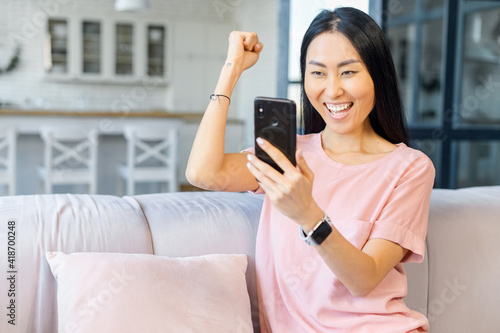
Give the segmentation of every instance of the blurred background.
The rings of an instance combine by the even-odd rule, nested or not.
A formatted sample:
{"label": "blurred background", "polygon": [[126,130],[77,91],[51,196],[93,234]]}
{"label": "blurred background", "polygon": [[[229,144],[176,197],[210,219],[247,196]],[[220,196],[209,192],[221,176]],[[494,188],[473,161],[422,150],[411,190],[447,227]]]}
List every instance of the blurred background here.
{"label": "blurred background", "polygon": [[[225,59],[229,33],[233,30],[256,31],[265,46],[258,63],[242,77],[232,97],[226,134],[226,152],[236,152],[253,145],[253,100],[257,95],[290,98],[299,103],[299,51],[302,37],[312,19],[323,8],[354,6],[370,14],[383,29],[389,42],[398,74],[413,147],[426,153],[433,161],[437,171],[435,187],[450,188],[500,184],[500,1],[446,0],[362,0],[355,1],[251,0],[0,0],[0,101],[0,129],[5,133],[14,128],[17,136],[0,142],[0,165],[16,167],[5,179],[14,177],[15,194],[58,193],[62,192],[85,193],[91,190],[82,184],[58,185],[48,190],[44,186],[47,176],[39,168],[47,165],[47,140],[42,136],[43,128],[72,129],[97,134],[95,163],[96,193],[124,195],[126,191],[117,167],[129,161],[131,143],[125,134],[127,128],[176,128],[176,150],[169,146],[166,156],[172,155],[175,166],[175,186],[165,188],[156,180],[136,184],[135,194],[172,190],[184,191],[197,190],[187,183],[184,173],[194,136]],[[157,140],[150,148],[150,157],[164,151]],[[77,154],[79,145],[75,144],[61,151],[69,156]],[[5,185],[0,194],[11,194]],[[8,153],[14,142],[15,156]]]}

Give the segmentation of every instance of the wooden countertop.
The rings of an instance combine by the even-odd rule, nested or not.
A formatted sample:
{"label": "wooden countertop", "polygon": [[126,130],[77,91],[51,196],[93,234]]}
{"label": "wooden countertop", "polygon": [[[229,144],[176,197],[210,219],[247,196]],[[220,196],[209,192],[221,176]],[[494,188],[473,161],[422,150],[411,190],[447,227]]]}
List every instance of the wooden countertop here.
{"label": "wooden countertop", "polygon": [[[196,113],[192,112],[188,113],[178,113],[163,111],[141,111],[125,112],[95,111],[68,111],[46,110],[31,110],[9,109],[0,109],[0,116],[4,115],[23,116],[43,116],[84,117],[100,117],[119,118],[123,117],[130,118],[178,118],[187,121],[201,121],[204,113]],[[243,121],[238,119],[230,119],[226,120],[230,123],[243,123]]]}
{"label": "wooden countertop", "polygon": [[30,110],[8,109],[0,109],[0,115],[13,115],[42,116],[47,116],[90,117],[137,117],[152,118],[156,117],[167,118],[197,118],[201,119],[203,115],[202,113],[174,113],[163,111],[146,111],[138,112],[140,111],[128,112],[92,111],[68,111],[46,110]]}

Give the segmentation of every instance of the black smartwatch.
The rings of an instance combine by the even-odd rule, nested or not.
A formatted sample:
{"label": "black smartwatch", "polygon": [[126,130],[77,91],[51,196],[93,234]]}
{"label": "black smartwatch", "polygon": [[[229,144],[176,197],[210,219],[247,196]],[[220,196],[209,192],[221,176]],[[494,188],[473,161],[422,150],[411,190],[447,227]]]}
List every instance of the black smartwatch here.
{"label": "black smartwatch", "polygon": [[304,230],[300,226],[300,235],[307,245],[319,245],[329,236],[332,231],[332,223],[329,217],[325,213],[324,217],[317,223],[313,229],[306,234]]}

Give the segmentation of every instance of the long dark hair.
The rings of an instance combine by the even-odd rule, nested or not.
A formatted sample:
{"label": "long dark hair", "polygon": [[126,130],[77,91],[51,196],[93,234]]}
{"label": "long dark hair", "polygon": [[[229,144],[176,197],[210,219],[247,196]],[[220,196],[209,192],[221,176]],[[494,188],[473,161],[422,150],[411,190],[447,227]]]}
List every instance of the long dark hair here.
{"label": "long dark hair", "polygon": [[315,17],[305,34],[302,42],[300,62],[301,72],[301,99],[303,114],[304,134],[321,132],[325,127],[325,122],[311,104],[305,92],[304,85],[307,50],[313,39],[318,35],[324,32],[338,32],[343,34],[352,44],[358,53],[366,67],[374,83],[375,99],[375,105],[369,115],[370,124],[376,133],[392,143],[398,143],[402,142],[409,146],[404,113],[398,86],[398,82],[396,72],[388,44],[382,31],[376,22],[365,13],[357,9],[349,7],[341,7],[334,10],[324,10]]}

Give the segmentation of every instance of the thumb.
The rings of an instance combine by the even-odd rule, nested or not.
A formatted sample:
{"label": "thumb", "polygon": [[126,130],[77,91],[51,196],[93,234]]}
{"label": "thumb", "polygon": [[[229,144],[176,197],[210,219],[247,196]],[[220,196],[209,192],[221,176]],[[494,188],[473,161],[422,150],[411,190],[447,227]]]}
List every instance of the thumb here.
{"label": "thumb", "polygon": [[253,50],[255,53],[259,53],[261,52],[263,48],[263,44],[262,42],[258,42],[254,47]]}
{"label": "thumb", "polygon": [[307,177],[310,181],[312,181],[314,177],[314,173],[312,171],[308,166],[302,154],[302,150],[300,149],[299,148],[296,152],[296,159],[297,165],[299,168],[302,174]]}

